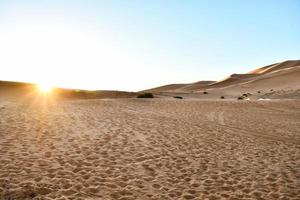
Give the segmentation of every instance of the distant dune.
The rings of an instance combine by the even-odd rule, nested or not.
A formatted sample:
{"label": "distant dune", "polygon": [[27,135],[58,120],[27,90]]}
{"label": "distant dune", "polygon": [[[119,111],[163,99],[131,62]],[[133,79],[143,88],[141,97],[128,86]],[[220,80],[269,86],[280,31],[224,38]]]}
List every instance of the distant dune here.
{"label": "distant dune", "polygon": [[[56,97],[59,98],[80,98],[80,99],[84,98],[88,99],[99,98],[127,98],[136,97],[139,93],[122,91],[100,90],[96,90],[92,91],[88,90],[68,89],[62,88],[55,88],[52,93],[51,95]],[[29,83],[13,82],[9,81],[0,81],[0,94],[1,96],[12,97],[24,96],[29,97],[33,97],[39,94],[37,87],[35,84]]]}
{"label": "distant dune", "polygon": [[[200,81],[195,83],[185,84],[173,84],[150,89],[145,91],[156,93],[158,95],[165,95],[169,96],[176,95],[184,95],[185,97],[208,98],[216,98],[224,95],[230,98],[234,98],[245,93],[256,93],[256,99],[263,96],[274,97],[284,96],[278,94],[289,93],[288,98],[300,98],[300,60],[293,61],[287,61],[266,66],[254,70],[244,74],[233,74],[220,81],[215,82],[213,81]],[[196,93],[201,94],[205,91],[207,91],[208,95],[197,96]]]}
{"label": "distant dune", "polygon": [[163,92],[170,91],[174,91],[186,86],[190,84],[168,84],[170,85],[166,85],[150,89],[148,89],[141,92],[160,92],[165,91]]}
{"label": "distant dune", "polygon": [[[295,60],[293,61],[286,61],[258,68],[247,73],[243,74],[233,74],[220,81],[200,81],[192,83],[178,84],[170,84],[137,92],[97,90],[93,91],[57,88],[52,92],[53,96],[65,98],[86,98],[90,99],[95,98],[129,98],[136,97],[138,94],[148,92],[152,93],[157,97],[168,97],[181,96],[187,98],[214,99],[225,98],[236,98],[246,93],[252,97],[250,98],[257,99],[266,97],[271,98],[287,98],[300,99],[300,60]],[[0,95],[12,96],[25,95],[27,96],[31,94],[37,93],[36,85],[29,83],[24,83],[4,81],[0,81]]]}
{"label": "distant dune", "polygon": [[291,68],[296,66],[300,66],[300,60],[293,60],[295,61],[290,60],[292,61],[287,61],[270,65],[256,69],[248,73],[251,74],[265,74],[271,72],[288,68]]}
{"label": "distant dune", "polygon": [[215,83],[215,81],[198,81],[198,82],[186,84],[171,84],[158,87],[150,89],[148,89],[141,92],[188,92],[197,90],[202,89],[202,88],[211,84]]}

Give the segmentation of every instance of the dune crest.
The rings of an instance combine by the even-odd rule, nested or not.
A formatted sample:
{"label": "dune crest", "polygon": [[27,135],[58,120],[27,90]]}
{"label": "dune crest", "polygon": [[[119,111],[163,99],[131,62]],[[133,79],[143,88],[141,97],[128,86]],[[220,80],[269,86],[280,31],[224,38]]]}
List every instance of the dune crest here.
{"label": "dune crest", "polygon": [[[266,66],[254,70],[244,74],[233,74],[220,81],[215,82],[213,81],[207,81],[188,84],[174,84],[150,89],[145,91],[153,92],[159,95],[165,96],[182,95],[188,98],[202,98],[215,99],[221,96],[226,96],[229,98],[235,98],[239,95],[250,93],[253,95],[259,95],[254,98],[259,98],[263,95],[269,95],[273,98],[284,97],[281,95],[277,95],[288,91],[289,95],[287,97],[300,99],[300,60],[296,60],[294,61],[287,61]],[[211,95],[196,95],[202,93],[206,92]]]}

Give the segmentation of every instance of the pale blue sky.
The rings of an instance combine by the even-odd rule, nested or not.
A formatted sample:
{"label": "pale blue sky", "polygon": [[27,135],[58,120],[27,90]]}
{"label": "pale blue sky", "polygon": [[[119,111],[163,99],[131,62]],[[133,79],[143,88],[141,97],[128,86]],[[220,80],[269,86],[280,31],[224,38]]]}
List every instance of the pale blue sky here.
{"label": "pale blue sky", "polygon": [[114,89],[135,91],[170,83],[192,82],[202,80],[219,80],[233,73],[244,73],[258,67],[290,59],[300,59],[300,0],[254,0],[250,1],[236,0],[137,0],[83,0],[19,1],[8,0],[0,2],[0,52],[5,59],[0,59],[0,79],[39,82],[43,81],[60,86],[93,89]]}

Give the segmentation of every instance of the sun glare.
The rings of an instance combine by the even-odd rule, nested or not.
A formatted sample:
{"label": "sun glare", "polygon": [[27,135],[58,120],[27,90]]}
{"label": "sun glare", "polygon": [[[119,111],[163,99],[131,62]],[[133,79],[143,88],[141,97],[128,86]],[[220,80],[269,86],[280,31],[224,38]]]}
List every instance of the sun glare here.
{"label": "sun glare", "polygon": [[46,93],[44,94],[49,93],[53,90],[54,87],[49,84],[38,84],[38,88],[41,93]]}

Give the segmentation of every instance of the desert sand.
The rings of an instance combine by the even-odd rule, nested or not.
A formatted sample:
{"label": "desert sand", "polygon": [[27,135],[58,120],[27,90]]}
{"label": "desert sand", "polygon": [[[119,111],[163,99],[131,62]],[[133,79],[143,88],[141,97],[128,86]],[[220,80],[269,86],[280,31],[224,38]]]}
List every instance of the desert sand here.
{"label": "desert sand", "polygon": [[0,199],[144,199],[263,199],[300,199],[300,100],[243,101],[225,100],[211,101],[187,99],[182,100],[161,98],[153,99],[112,99],[47,101],[13,100],[0,98]]}

